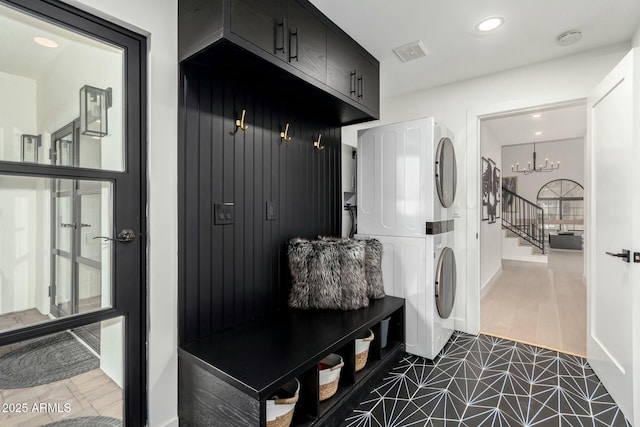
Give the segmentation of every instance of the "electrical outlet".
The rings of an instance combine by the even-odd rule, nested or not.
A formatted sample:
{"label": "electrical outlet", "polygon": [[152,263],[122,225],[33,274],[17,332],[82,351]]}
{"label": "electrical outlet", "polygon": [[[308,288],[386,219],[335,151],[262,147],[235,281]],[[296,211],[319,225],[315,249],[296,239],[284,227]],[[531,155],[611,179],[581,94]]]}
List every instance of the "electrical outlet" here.
{"label": "electrical outlet", "polygon": [[275,205],[272,201],[267,201],[266,204],[266,219],[267,221],[271,221],[276,220],[277,216],[276,215],[276,210]]}
{"label": "electrical outlet", "polygon": [[223,203],[221,204],[214,204],[214,225],[226,225],[234,223],[234,203]]}

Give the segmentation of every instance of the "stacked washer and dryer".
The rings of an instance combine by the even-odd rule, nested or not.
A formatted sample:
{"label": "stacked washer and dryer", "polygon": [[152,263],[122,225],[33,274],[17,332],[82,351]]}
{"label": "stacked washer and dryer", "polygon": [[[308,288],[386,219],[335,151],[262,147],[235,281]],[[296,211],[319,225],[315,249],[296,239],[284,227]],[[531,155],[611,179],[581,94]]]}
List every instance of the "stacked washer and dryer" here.
{"label": "stacked washer and dryer", "polygon": [[358,177],[357,200],[358,235],[364,238],[376,238],[383,243],[382,269],[385,291],[389,295],[406,298],[406,352],[431,359],[435,358],[453,333],[454,327],[453,311],[456,291],[456,265],[454,251],[454,220],[453,203],[455,198],[457,173],[452,134],[432,117],[412,121],[360,130],[358,134],[358,152],[357,163]]}

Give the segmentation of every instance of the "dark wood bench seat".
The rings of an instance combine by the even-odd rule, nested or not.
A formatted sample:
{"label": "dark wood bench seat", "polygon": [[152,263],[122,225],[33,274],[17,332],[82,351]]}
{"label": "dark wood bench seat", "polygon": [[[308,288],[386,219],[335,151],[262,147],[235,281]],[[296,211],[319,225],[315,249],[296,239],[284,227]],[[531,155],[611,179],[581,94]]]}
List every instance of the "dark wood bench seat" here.
{"label": "dark wood bench seat", "polygon": [[[183,425],[204,425],[209,416],[233,425],[265,425],[265,400],[284,383],[295,377],[301,381],[300,399],[293,425],[311,425],[328,420],[331,414],[336,414],[352,409],[346,403],[354,401],[360,389],[378,374],[382,375],[389,364],[401,357],[404,349],[404,298],[386,297],[379,300],[372,300],[369,308],[351,311],[329,310],[288,310],[273,319],[261,319],[189,344],[179,350],[180,387],[180,418]],[[318,402],[318,386],[317,363],[329,353],[339,353],[345,362],[337,395],[324,402]],[[364,336],[369,328],[376,336],[370,347],[367,368],[355,373],[355,339]],[[380,342],[380,321],[391,316],[387,347],[382,350]]]}

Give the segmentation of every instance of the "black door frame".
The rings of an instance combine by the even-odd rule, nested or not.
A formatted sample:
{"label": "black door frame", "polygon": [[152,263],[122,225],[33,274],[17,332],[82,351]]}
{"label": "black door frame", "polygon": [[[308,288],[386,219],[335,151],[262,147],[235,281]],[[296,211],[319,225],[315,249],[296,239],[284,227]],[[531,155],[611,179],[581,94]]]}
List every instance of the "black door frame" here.
{"label": "black door frame", "polygon": [[147,226],[146,222],[147,190],[146,184],[147,170],[146,160],[147,122],[147,38],[141,35],[59,1],[51,0],[0,0],[1,4],[27,13],[59,26],[123,48],[125,105],[124,136],[126,154],[124,172],[118,172],[42,164],[0,161],[0,174],[39,178],[60,178],[111,181],[113,185],[113,236],[117,235],[119,229],[130,228],[136,232],[136,240],[126,244],[114,244],[114,262],[113,269],[114,291],[112,308],[58,319],[42,324],[31,325],[20,329],[0,332],[0,346],[11,344],[122,316],[124,320],[124,413],[126,424],[130,426],[146,425],[147,415],[147,366],[146,343],[147,339],[146,266],[146,244]]}

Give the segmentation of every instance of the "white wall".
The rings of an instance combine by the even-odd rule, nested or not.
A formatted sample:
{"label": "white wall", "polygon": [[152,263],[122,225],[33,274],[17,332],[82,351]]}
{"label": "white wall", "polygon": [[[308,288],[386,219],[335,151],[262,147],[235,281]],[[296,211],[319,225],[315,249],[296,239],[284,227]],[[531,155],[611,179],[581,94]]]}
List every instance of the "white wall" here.
{"label": "white wall", "polygon": [[0,72],[0,118],[0,160],[21,161],[21,134],[37,134],[36,98],[37,88],[36,81],[31,79]]}
{"label": "white wall", "polygon": [[632,41],[632,47],[640,47],[640,26],[635,33],[633,38]]}
{"label": "white wall", "polygon": [[[36,273],[39,269],[36,264],[37,237],[36,217],[41,210],[37,206],[37,182],[13,177],[3,177],[0,183],[0,255],[0,313],[8,313],[42,306],[35,303],[40,293],[36,289]],[[36,101],[37,85],[35,80],[0,72],[0,156],[2,160],[21,161],[21,134],[37,134],[36,109]]]}
{"label": "white wall", "polygon": [[[622,43],[554,60],[527,66],[457,83],[384,99],[381,104],[381,120],[342,128],[342,143],[354,145],[357,140],[357,130],[383,123],[390,123],[423,117],[434,116],[454,133],[459,170],[458,191],[456,203],[462,216],[456,220],[456,252],[459,282],[455,312],[457,330],[476,333],[479,321],[479,290],[474,287],[479,281],[479,255],[476,236],[479,231],[478,211],[479,193],[479,161],[480,155],[477,145],[479,116],[584,98],[629,50],[629,43]],[[467,178],[473,183],[472,188],[468,188]],[[467,283],[475,284],[468,288]]]}
{"label": "white wall", "polygon": [[[502,231],[501,220],[497,218],[496,222],[490,224],[487,220],[480,223],[480,263],[481,287],[484,289],[494,276],[501,271],[502,253]],[[501,142],[481,121],[480,134],[481,148],[480,146],[481,157],[493,160],[499,168],[502,163],[502,157]]]}
{"label": "white wall", "polygon": [[124,342],[124,322],[122,317],[119,317],[101,322],[100,327],[100,347],[101,351],[100,358],[100,369],[111,378],[116,384],[122,388],[124,383],[123,379],[124,371],[124,357],[125,353]]}
{"label": "white wall", "polygon": [[552,180],[563,179],[573,180],[584,186],[584,138],[559,141],[536,143],[538,165],[548,157],[550,162],[561,161],[561,168],[551,173],[534,173],[527,175],[513,173],[510,166],[518,161],[522,169],[532,158],[533,146],[529,144],[506,146],[502,147],[502,177],[517,176],[517,190],[519,195],[536,204],[537,195],[540,188]]}
{"label": "white wall", "polygon": [[[90,41],[87,44],[69,40],[50,66],[38,79],[38,132],[44,134],[40,163],[50,162],[43,154],[48,152],[51,143],[48,135],[68,124],[80,116],[79,92],[84,85],[88,85],[104,89],[112,87],[112,107],[108,109],[108,135],[98,140],[81,134],[81,147],[101,146],[103,153],[92,156],[98,161],[88,163],[85,156],[81,156],[81,166],[115,170],[123,170],[123,95],[123,70],[124,64],[122,51]],[[73,72],[69,72],[69,64],[83,64],[74,68]]]}
{"label": "white wall", "polygon": [[32,179],[5,175],[0,181],[0,252],[0,314],[8,313],[36,308],[43,314],[49,314],[49,299],[48,295],[50,251],[49,224],[44,222],[44,218],[49,219],[49,200],[48,179]]}
{"label": "white wall", "polygon": [[177,426],[177,154],[177,94],[178,88],[177,35],[177,0],[138,0],[134,2],[127,0],[68,0],[72,4],[111,20],[115,20],[127,26],[135,26],[149,33],[148,76],[148,167],[149,179],[148,232],[148,251],[149,365],[148,370],[149,402],[149,425],[154,427],[169,425]]}
{"label": "white wall", "polygon": [[0,275],[1,279],[0,296],[0,314],[30,309],[34,306],[34,298],[33,291],[35,284],[35,275],[30,273],[35,271],[34,254],[32,248],[35,231],[30,217],[36,212],[35,199],[35,182],[15,177],[3,177],[0,192],[0,240]]}

